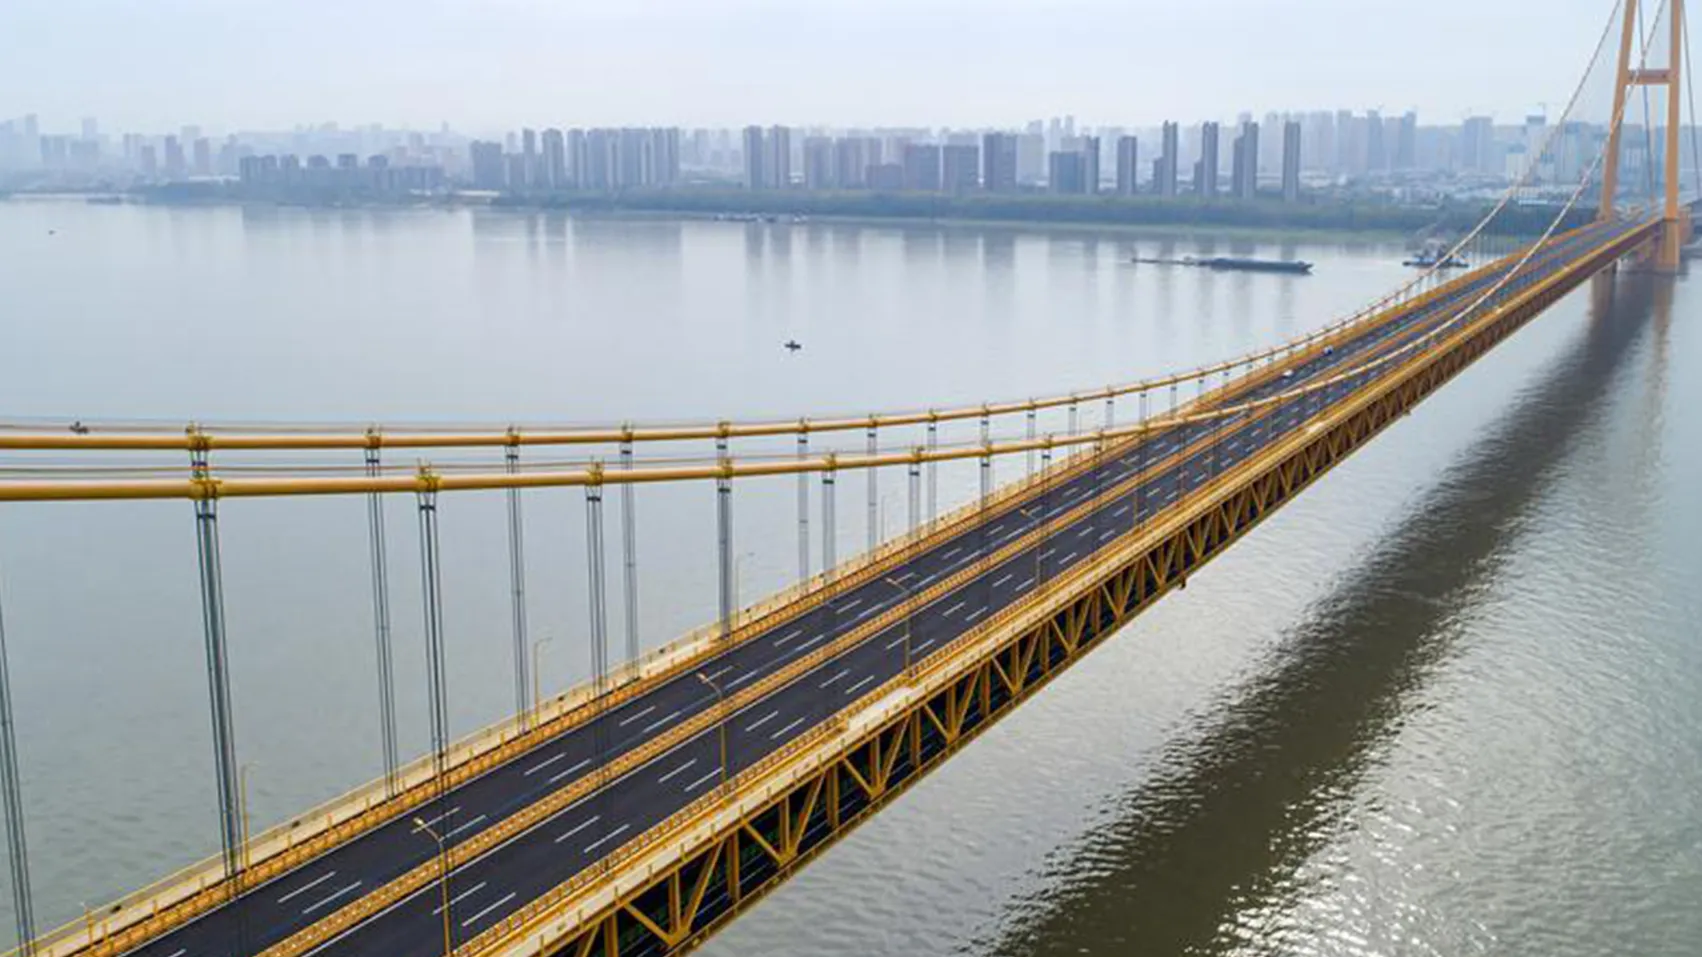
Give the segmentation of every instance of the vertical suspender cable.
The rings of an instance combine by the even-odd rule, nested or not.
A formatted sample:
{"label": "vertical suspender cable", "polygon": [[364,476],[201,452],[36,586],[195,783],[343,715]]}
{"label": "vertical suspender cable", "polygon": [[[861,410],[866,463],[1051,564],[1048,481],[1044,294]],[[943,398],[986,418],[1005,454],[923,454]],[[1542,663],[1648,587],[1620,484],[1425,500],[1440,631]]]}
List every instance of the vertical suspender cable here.
{"label": "vertical suspender cable", "polygon": [[[588,608],[595,695],[600,701],[609,689],[610,664],[607,628],[607,612],[603,502],[604,487],[600,480],[586,486],[588,597]],[[594,466],[592,471],[600,477],[600,468]]]}
{"label": "vertical suspender cable", "polygon": [[418,507],[423,613],[427,658],[428,702],[434,764],[439,799],[447,794],[445,775],[447,769],[449,738],[446,680],[446,652],[443,628],[442,582],[437,510],[437,492],[433,486],[418,493]]}
{"label": "vertical suspender cable", "polygon": [[194,501],[197,537],[197,551],[204,629],[205,651],[220,819],[221,841],[226,877],[236,878],[240,865],[241,825],[227,644],[217,517],[216,485],[207,477],[206,451],[198,449],[193,453],[192,470],[201,483],[202,494]]}
{"label": "vertical suspender cable", "polygon": [[[798,544],[799,582],[808,581],[810,572],[809,537],[809,473],[800,470],[797,477]],[[801,461],[808,457],[809,445],[808,433],[801,424],[797,440],[797,457]]]}
{"label": "vertical suspender cable", "polygon": [[915,449],[915,456],[908,468],[908,515],[909,527],[908,534],[914,538],[919,536],[921,527],[921,449]]}
{"label": "vertical suspender cable", "polygon": [[[523,526],[520,490],[515,486],[506,490],[513,641],[514,673],[516,711],[523,729],[528,727],[533,717],[533,708],[530,701],[531,683],[528,677],[528,659]],[[508,475],[517,475],[519,467],[519,450],[517,433],[510,432],[510,442],[505,449],[505,464]]]}
{"label": "vertical suspender cable", "polygon": [[[639,622],[636,522],[636,483],[628,482],[621,486],[621,505],[622,509],[624,610],[627,661],[636,664],[641,650]],[[620,451],[623,467],[627,470],[634,468],[634,448],[630,436],[621,443]]]}
{"label": "vertical suspender cable", "polygon": [[[1031,442],[1037,438],[1037,410],[1032,399],[1026,415],[1026,439]],[[1027,474],[1032,476],[1035,468],[1035,452],[1031,447],[1026,454],[1026,460]]]}
{"label": "vertical suspender cable", "polygon": [[[367,504],[372,597],[381,740],[386,795],[396,794],[399,759],[395,707],[394,669],[391,614],[388,582],[387,549],[382,499],[377,492],[367,494]],[[365,450],[366,475],[376,479],[381,473],[380,450],[376,443]]]}
{"label": "vertical suspender cable", "polygon": [[7,831],[11,885],[19,957],[31,957],[34,952],[35,931],[24,814],[13,712],[14,708],[9,673],[9,659],[5,632],[3,603],[0,603],[0,796],[3,800]]}

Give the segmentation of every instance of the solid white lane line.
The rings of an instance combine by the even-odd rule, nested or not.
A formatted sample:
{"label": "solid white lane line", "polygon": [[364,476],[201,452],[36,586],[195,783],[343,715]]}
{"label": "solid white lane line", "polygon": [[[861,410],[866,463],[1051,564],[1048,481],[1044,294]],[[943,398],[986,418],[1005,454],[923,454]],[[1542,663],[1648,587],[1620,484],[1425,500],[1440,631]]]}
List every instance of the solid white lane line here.
{"label": "solid white lane line", "polygon": [[600,820],[600,815],[594,815],[560,835],[555,839],[554,843],[560,843],[577,834],[596,823]]}
{"label": "solid white lane line", "polygon": [[656,710],[657,705],[651,705],[619,721],[617,725],[623,727],[648,715]]}
{"label": "solid white lane line", "polygon": [[292,891],[277,899],[277,903],[284,903],[312,888],[331,879],[336,875],[337,871],[333,870],[303,886]]}
{"label": "solid white lane line", "polygon": [[685,785],[683,790],[688,793],[699,787],[704,783],[716,777],[720,774],[720,768],[711,771],[699,778]]}
{"label": "solid white lane line", "polygon": [[697,763],[697,758],[692,758],[685,763],[661,776],[658,780],[658,783],[664,783],[693,766]]}
{"label": "solid white lane line", "polygon": [[357,880],[315,903],[303,909],[301,913],[306,915],[338,899],[361,886],[362,881]]}
{"label": "solid white lane line", "polygon": [[779,711],[775,710],[766,715],[751,725],[747,726],[745,730],[747,733],[752,732],[766,723],[779,715]]}
{"label": "solid white lane line", "polygon": [[951,616],[965,605],[967,601],[960,601],[946,609],[943,613],[944,616],[949,617]]}
{"label": "solid white lane line", "polygon": [[471,827],[475,826],[480,822],[486,819],[486,814],[481,814],[467,821],[448,831],[444,835],[445,839],[453,836]]}
{"label": "solid white lane line", "polygon": [[624,824],[605,835],[583,849],[584,853],[589,854],[597,848],[612,839],[627,831],[631,825]]}
{"label": "solid white lane line", "polygon": [[565,758],[567,753],[563,751],[529,768],[523,772],[523,776],[529,776]]}
{"label": "solid white lane line", "polygon": [[550,777],[547,783],[553,784],[569,776],[585,767],[591,763],[591,759],[588,758],[581,761],[569,768]]}
{"label": "solid white lane line", "polygon": [[992,587],[997,588],[1001,586],[1015,577],[1015,572],[1006,574],[992,583]]}
{"label": "solid white lane line", "polygon": [[465,928],[512,900],[517,896],[517,892],[510,892],[508,895],[493,903],[464,921],[461,926]]}
{"label": "solid white lane line", "polygon": [[875,676],[871,675],[860,680],[846,689],[846,694],[849,695],[854,693],[858,690],[867,685],[875,680]]}
{"label": "solid white lane line", "polygon": [[774,643],[776,647],[782,646],[798,637],[802,634],[802,628],[793,631],[775,641]]}
{"label": "solid white lane line", "polygon": [[772,740],[776,740],[783,736],[803,723],[806,719],[803,717],[799,717],[792,722],[778,730],[770,736]]}
{"label": "solid white lane line", "polygon": [[664,725],[668,724],[679,716],[683,709],[678,709],[665,717],[653,722],[642,729],[642,733],[649,733]]}
{"label": "solid white lane line", "polygon": [[[487,882],[481,881],[476,885],[459,893],[450,899],[449,905],[453,906],[487,886]],[[441,904],[433,910],[433,916],[441,916],[444,908]]]}
{"label": "solid white lane line", "polygon": [[824,681],[820,683],[820,687],[825,688],[830,686],[845,677],[850,673],[848,668],[840,671]]}

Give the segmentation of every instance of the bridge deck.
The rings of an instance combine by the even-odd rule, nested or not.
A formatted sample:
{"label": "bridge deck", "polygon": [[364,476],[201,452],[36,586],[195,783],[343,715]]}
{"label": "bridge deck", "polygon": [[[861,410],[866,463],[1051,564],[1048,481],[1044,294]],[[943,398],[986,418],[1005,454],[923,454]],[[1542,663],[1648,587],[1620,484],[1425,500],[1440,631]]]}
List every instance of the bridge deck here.
{"label": "bridge deck", "polygon": [[[728,771],[737,776],[900,677],[907,659],[922,663],[960,637],[1035,596],[1180,506],[1189,495],[1296,432],[1365,385],[1346,381],[1299,400],[1211,423],[1196,423],[1121,444],[1097,459],[1083,458],[1055,471],[1055,477],[976,513],[827,596],[805,597],[751,637],[634,691],[628,699],[479,774],[417,812],[456,845],[451,907],[456,943],[467,943],[597,864],[716,789],[721,773],[718,697],[693,672],[705,673],[726,691]],[[434,874],[436,848],[403,816],[367,831],[130,952],[149,957],[183,957],[239,953],[426,954],[442,950],[443,926]],[[1508,267],[1503,263],[1463,276],[1413,304],[1357,328],[1334,343],[1231,385],[1215,401],[1266,398],[1387,354],[1442,324],[1493,286]],[[1595,225],[1551,241],[1495,298],[1505,301],[1647,223]]]}

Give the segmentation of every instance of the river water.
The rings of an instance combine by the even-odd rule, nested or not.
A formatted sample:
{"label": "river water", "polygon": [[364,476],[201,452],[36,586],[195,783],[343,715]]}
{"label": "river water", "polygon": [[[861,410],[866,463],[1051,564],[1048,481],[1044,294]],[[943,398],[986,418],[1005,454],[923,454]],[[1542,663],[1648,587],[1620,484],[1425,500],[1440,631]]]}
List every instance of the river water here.
{"label": "river water", "polygon": [[[1695,954],[1702,930],[1702,362],[1702,286],[1631,275],[1575,293],[1457,380],[705,947],[704,954]],[[173,209],[0,202],[0,418],[18,420],[578,422],[847,413],[1025,397],[1116,382],[1269,345],[1343,315],[1405,278],[1399,243],[1328,237],[1272,238],[916,225],[740,224],[468,212]],[[0,594],[10,652],[38,912],[54,924],[217,848],[190,510],[184,503],[9,506],[0,510]],[[256,829],[373,777],[379,769],[362,503],[228,502],[222,515],[239,745]],[[479,495],[444,503],[453,724],[465,732],[503,715],[514,699],[502,498]],[[714,617],[713,510],[702,490],[644,490],[640,499],[641,645],[658,645]],[[586,675],[583,508],[575,494],[527,496],[529,623],[547,692]],[[788,484],[739,498],[740,596],[748,602],[791,582],[798,566]],[[403,745],[416,755],[427,740],[410,502],[390,502]],[[1127,265],[1128,257],[1215,253],[1308,258],[1317,273],[1296,278]],[[853,481],[840,502],[839,556],[865,543],[864,487]],[[877,528],[895,532],[902,478],[878,487]],[[942,508],[974,490],[974,469],[942,473]]]}

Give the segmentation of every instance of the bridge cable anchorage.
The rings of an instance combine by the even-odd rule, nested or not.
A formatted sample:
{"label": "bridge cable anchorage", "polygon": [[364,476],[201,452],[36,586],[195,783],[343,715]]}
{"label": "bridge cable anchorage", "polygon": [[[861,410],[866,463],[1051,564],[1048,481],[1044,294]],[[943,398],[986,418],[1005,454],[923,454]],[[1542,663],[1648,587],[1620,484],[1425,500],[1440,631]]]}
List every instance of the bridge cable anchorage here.
{"label": "bridge cable anchorage", "polygon": [[[636,506],[636,483],[627,482],[621,486],[624,611],[626,647],[626,655],[629,665],[636,667],[641,651],[639,616],[639,587],[637,557]],[[619,451],[624,471],[631,472],[634,467],[634,445],[631,435],[631,426],[627,424]]]}
{"label": "bridge cable anchorage", "polygon": [[32,892],[26,834],[25,810],[21,788],[18,750],[14,720],[14,704],[9,672],[9,653],[5,628],[3,594],[0,594],[0,800],[4,803],[13,909],[18,943],[17,957],[31,957],[35,952],[35,929]]}
{"label": "bridge cable anchorage", "polygon": [[[884,530],[879,527],[878,478],[878,469],[870,467],[867,471],[867,550],[872,553],[879,544]],[[868,456],[872,459],[879,455],[877,429],[872,417],[866,436],[866,447]]]}
{"label": "bridge cable anchorage", "polygon": [[[378,694],[379,721],[386,797],[394,797],[397,792],[399,759],[395,706],[393,635],[390,604],[387,547],[382,496],[377,491],[368,491],[367,496],[369,555]],[[381,446],[375,442],[365,449],[365,470],[368,478],[377,478],[382,475]]]}
{"label": "bridge cable anchorage", "polygon": [[[521,491],[517,485],[512,485],[505,491],[508,523],[508,561],[510,577],[513,659],[516,713],[522,731],[530,728],[535,710],[530,699],[532,686],[528,676],[528,636],[525,585],[525,562]],[[511,440],[504,450],[505,472],[511,477],[519,475],[520,434],[517,429],[510,429]]]}
{"label": "bridge cable anchorage", "polygon": [[[809,478],[808,473],[800,471],[797,476],[798,571],[798,582],[808,582],[810,575],[809,490]],[[797,437],[797,459],[801,462],[809,458],[809,437],[806,420],[800,420],[800,430]]]}
{"label": "bridge cable anchorage", "polygon": [[211,477],[206,444],[198,429],[191,425],[191,474],[197,493],[194,502],[198,572],[204,630],[205,667],[208,684],[221,841],[225,877],[233,897],[240,889],[242,829],[233,711],[229,675],[229,659],[217,517],[219,481]]}

